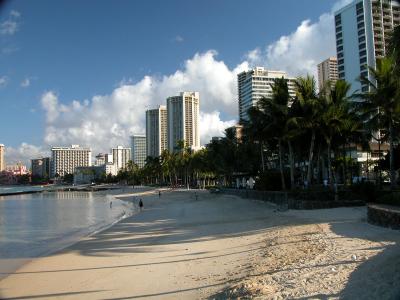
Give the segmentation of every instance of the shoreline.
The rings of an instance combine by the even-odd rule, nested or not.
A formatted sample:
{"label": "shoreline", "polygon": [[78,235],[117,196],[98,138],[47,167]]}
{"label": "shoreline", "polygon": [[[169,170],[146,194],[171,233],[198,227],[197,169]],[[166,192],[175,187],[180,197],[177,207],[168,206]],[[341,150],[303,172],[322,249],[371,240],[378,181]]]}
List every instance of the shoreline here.
{"label": "shoreline", "polygon": [[[67,243],[65,240],[65,245],[51,249],[45,251],[34,257],[24,258],[0,258],[0,261],[3,261],[3,267],[5,269],[0,271],[0,282],[4,279],[16,272],[27,264],[35,260],[48,256],[55,255],[84,240],[92,236],[100,233],[105,230],[109,229],[125,219],[133,216],[138,212],[136,207],[134,206],[131,212],[122,214],[115,220],[112,223],[104,225],[84,235],[70,236]],[[126,198],[134,196],[139,195],[145,194],[152,191],[152,190],[142,192],[121,194],[116,195],[110,194],[113,198],[121,201],[132,202],[132,200]],[[52,190],[51,192],[65,191],[63,190]],[[47,191],[32,192],[37,193],[47,192]],[[27,192],[22,193],[25,194],[31,194],[33,193]],[[7,196],[19,195],[17,194],[12,194]],[[109,190],[114,190],[112,189],[106,189]],[[5,261],[9,261],[8,263]]]}
{"label": "shoreline", "polygon": [[278,211],[276,206],[264,202],[225,195],[218,195],[196,190],[165,193],[159,198],[156,191],[150,191],[144,198],[145,210],[121,221],[107,229],[83,240],[53,255],[33,260],[15,273],[0,281],[0,298],[44,298],[48,297],[98,299],[139,298],[152,297],[166,299],[183,298],[187,299],[257,297],[269,299],[274,297],[289,298],[325,297],[338,298],[365,298],[381,295],[385,298],[395,297],[399,291],[392,288],[400,285],[400,258],[397,254],[400,249],[400,232],[376,227],[365,222],[365,208],[342,208],[308,211]]}

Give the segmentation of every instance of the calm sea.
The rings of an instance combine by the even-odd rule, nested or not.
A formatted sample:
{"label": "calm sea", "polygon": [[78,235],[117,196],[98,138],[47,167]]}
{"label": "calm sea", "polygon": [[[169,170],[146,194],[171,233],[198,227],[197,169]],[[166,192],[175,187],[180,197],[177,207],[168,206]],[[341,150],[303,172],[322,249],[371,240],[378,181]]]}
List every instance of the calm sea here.
{"label": "calm sea", "polygon": [[[0,196],[0,277],[2,277],[24,261],[56,251],[92,233],[108,227],[119,220],[133,213],[134,207],[132,203],[116,199],[112,194],[122,194],[121,190],[98,192],[49,192],[8,196]],[[110,209],[110,202],[113,203]]]}

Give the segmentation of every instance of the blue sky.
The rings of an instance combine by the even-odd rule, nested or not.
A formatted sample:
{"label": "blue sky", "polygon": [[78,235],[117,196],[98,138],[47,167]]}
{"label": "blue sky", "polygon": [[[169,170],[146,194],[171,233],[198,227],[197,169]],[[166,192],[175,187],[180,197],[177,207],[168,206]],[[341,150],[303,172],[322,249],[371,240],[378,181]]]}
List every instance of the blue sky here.
{"label": "blue sky", "polygon": [[[9,153],[10,157],[18,154],[18,148],[24,143],[43,149],[57,142],[57,131],[62,138],[67,134],[78,136],[74,131],[81,127],[91,128],[91,135],[96,134],[96,120],[88,124],[82,121],[86,114],[98,115],[93,97],[100,95],[105,106],[109,103],[113,107],[118,103],[127,103],[112,96],[124,86],[128,86],[128,93],[136,102],[135,106],[138,110],[145,91],[137,95],[138,84],[147,76],[151,77],[151,84],[160,86],[155,94],[159,99],[150,100],[146,107],[162,101],[169,95],[163,95],[161,91],[176,91],[171,89],[173,77],[166,84],[162,76],[170,76],[179,71],[188,74],[193,63],[219,70],[233,72],[241,63],[248,62],[244,67],[254,64],[270,64],[279,69],[279,57],[271,58],[272,54],[267,51],[269,45],[275,45],[279,51],[277,41],[298,31],[301,38],[301,27],[320,33],[331,20],[321,20],[321,16],[329,14],[336,1],[331,0],[243,1],[236,0],[168,1],[76,1],[35,0],[31,1],[12,1],[3,6],[0,11],[0,124],[0,142],[16,152]],[[120,125],[117,118],[109,125],[109,133],[103,132],[98,133],[108,141],[109,134],[115,137],[115,142],[128,143],[121,139],[122,132],[143,131],[143,118],[137,117]],[[218,111],[219,122],[232,122],[235,117],[229,106],[237,106],[233,98],[231,104],[222,99],[221,110],[213,107],[208,110],[206,98],[202,111],[210,114]],[[84,139],[79,141],[105,152],[110,145],[105,142],[103,150],[100,139]],[[332,55],[333,41],[325,52],[323,44],[317,56]],[[194,83],[202,80],[192,74],[193,84],[181,85],[195,88]],[[75,141],[71,138],[60,140],[61,144]],[[55,112],[58,118],[49,118],[49,114]],[[78,110],[81,119],[74,119]],[[111,107],[110,114],[119,112]],[[3,27],[12,23],[17,27]],[[203,56],[211,50],[215,50],[208,56]],[[194,59],[196,54],[200,55],[199,60]],[[204,92],[205,97],[213,93]],[[79,104],[72,104],[73,99]],[[251,53],[256,54],[255,60]]]}

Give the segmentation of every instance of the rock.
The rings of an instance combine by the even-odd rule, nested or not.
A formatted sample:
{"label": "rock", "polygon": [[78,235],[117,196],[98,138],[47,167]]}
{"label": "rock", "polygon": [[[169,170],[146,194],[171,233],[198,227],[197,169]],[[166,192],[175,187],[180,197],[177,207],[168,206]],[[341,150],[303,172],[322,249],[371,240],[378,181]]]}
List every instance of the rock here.
{"label": "rock", "polygon": [[357,257],[354,253],[351,257],[353,261],[357,260]]}

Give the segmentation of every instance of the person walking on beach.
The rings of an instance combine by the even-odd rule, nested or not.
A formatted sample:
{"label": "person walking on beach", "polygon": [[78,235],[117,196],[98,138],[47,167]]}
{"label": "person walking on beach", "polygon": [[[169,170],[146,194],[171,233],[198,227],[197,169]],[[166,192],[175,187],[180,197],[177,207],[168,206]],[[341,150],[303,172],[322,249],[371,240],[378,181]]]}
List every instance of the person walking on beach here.
{"label": "person walking on beach", "polygon": [[139,207],[141,212],[143,209],[143,205],[144,207],[142,199],[139,200]]}
{"label": "person walking on beach", "polygon": [[161,196],[161,191],[159,189],[159,199]]}
{"label": "person walking on beach", "polygon": [[112,201],[110,201],[110,210],[112,207]]}

